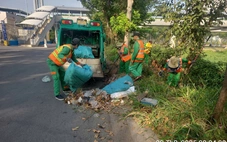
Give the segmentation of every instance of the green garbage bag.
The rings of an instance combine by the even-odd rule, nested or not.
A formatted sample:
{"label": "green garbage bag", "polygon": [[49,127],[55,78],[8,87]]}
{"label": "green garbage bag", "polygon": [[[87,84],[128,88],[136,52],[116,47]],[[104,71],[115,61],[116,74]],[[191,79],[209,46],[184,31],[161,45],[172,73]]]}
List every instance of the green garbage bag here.
{"label": "green garbage bag", "polygon": [[85,65],[82,67],[75,65],[75,63],[71,63],[69,67],[67,69],[65,73],[64,81],[70,86],[70,90],[74,92],[80,87],[84,84],[92,77],[93,73],[93,71],[92,71],[90,66],[86,65]]}

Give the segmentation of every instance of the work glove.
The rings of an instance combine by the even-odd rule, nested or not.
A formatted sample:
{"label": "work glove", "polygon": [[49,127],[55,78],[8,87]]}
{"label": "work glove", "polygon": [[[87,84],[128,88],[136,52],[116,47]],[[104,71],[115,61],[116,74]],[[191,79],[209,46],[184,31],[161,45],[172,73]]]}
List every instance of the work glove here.
{"label": "work glove", "polygon": [[70,63],[72,63],[72,59],[71,58],[67,58],[67,61]]}
{"label": "work glove", "polygon": [[159,71],[158,75],[161,77],[163,76],[163,70]]}

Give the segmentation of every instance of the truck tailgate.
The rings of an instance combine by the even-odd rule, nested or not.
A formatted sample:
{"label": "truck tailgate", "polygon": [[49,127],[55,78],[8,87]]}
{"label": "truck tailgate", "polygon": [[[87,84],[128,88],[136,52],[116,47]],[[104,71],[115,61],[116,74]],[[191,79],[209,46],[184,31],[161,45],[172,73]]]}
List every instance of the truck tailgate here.
{"label": "truck tailgate", "polygon": [[83,59],[77,58],[78,61],[83,64],[87,64],[87,65],[91,66],[92,72],[93,70],[93,77],[104,77],[100,61],[100,59]]}

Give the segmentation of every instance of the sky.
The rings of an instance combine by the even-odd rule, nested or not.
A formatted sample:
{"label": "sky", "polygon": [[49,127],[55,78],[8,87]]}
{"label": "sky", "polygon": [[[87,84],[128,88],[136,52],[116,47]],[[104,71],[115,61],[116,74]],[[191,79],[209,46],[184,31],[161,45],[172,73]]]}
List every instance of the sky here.
{"label": "sky", "polygon": [[[14,8],[22,10],[26,12],[32,13],[34,11],[33,0],[0,0],[0,7]],[[76,7],[82,7],[82,4],[77,0],[44,0],[44,5],[57,6]]]}

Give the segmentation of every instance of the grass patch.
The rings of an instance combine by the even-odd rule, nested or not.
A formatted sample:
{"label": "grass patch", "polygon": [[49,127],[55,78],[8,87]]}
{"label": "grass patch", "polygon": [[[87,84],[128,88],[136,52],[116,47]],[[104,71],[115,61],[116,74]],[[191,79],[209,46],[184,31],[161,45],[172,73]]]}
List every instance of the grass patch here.
{"label": "grass patch", "polygon": [[[133,106],[134,110],[131,113],[141,125],[150,127],[153,130],[158,134],[159,134],[161,139],[167,140],[171,139],[178,140],[187,140],[191,139],[196,140],[207,139],[205,140],[223,139],[227,139],[225,130],[227,121],[224,119],[221,120],[222,128],[215,126],[210,126],[208,120],[212,113],[220,92],[220,88],[217,87],[213,88],[195,88],[187,86],[180,88],[172,88],[167,86],[154,75],[135,83],[135,85],[139,87],[138,91],[142,93],[143,91],[148,90],[149,92],[147,97],[154,98],[159,101],[157,107],[142,106],[135,98],[131,100],[134,100]],[[222,118],[227,117],[225,108]]]}
{"label": "grass patch", "polygon": [[214,63],[223,62],[227,63],[227,50],[214,50],[216,51],[209,50],[205,50],[205,52],[206,56],[202,59],[207,60]]}

